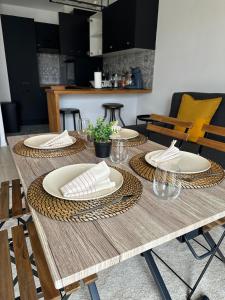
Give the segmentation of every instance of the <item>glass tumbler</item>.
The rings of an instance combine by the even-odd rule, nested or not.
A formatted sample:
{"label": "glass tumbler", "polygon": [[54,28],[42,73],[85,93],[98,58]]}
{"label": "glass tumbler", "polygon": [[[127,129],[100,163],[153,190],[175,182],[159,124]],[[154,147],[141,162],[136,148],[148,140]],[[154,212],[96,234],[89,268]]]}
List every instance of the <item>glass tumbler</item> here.
{"label": "glass tumbler", "polygon": [[[178,174],[175,172],[171,172],[167,170],[162,166],[164,165],[159,165],[156,169],[155,171],[153,183],[153,190],[156,196],[157,196],[163,200],[168,200],[175,199],[180,195],[181,189],[181,182],[178,177]],[[178,166],[176,170],[179,170]]]}
{"label": "glass tumbler", "polygon": [[118,164],[127,161],[128,157],[128,152],[127,141],[125,140],[113,140],[112,143],[111,153],[110,158],[113,163],[117,163]]}
{"label": "glass tumbler", "polygon": [[90,120],[85,118],[82,118],[78,120],[78,122],[77,131],[81,138],[85,140],[86,142],[87,140],[87,130],[90,123]]}

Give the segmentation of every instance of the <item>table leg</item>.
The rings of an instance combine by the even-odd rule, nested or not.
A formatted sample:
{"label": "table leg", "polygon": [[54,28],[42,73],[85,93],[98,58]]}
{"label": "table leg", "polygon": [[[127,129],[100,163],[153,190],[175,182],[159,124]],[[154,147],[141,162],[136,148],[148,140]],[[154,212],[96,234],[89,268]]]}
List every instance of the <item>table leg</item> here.
{"label": "table leg", "polygon": [[91,300],[100,300],[100,297],[98,292],[97,287],[94,281],[93,283],[89,284],[88,287],[91,298]]}
{"label": "table leg", "polygon": [[163,300],[172,300],[172,299],[168,291],[164,281],[156,264],[152,255],[152,254],[151,250],[144,252],[143,255],[145,259],[153,277],[158,287]]}

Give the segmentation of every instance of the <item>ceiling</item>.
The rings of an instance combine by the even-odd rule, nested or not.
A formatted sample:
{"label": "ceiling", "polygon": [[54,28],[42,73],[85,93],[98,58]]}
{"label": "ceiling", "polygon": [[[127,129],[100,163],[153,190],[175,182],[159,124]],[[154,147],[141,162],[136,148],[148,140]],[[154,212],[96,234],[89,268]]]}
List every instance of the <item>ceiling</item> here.
{"label": "ceiling", "polygon": [[[7,4],[12,5],[23,6],[33,8],[48,10],[55,11],[61,11],[63,7],[63,5],[56,4],[48,2],[50,1],[48,0],[9,0],[0,0],[0,4]],[[86,0],[86,2],[98,2],[95,0]],[[111,3],[115,1],[115,0],[114,1],[110,1]]]}
{"label": "ceiling", "polygon": [[19,6],[23,6],[33,8],[42,9],[46,10],[59,11],[62,9],[63,5],[59,5],[51,3],[50,4],[48,0],[18,0],[0,0],[0,3],[3,4],[15,5]]}

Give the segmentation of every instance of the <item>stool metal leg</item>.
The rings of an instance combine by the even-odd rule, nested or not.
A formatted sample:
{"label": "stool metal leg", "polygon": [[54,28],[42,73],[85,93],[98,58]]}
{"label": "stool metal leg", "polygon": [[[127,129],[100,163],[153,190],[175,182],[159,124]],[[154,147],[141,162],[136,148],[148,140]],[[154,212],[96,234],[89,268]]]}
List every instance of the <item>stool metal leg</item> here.
{"label": "stool metal leg", "polygon": [[113,108],[112,113],[112,121],[116,121],[116,119],[115,110]]}
{"label": "stool metal leg", "polygon": [[105,108],[105,111],[103,119],[105,121],[107,117],[107,108]]}
{"label": "stool metal leg", "polygon": [[76,113],[73,113],[73,117],[74,127],[75,132],[76,130]]}
{"label": "stool metal leg", "polygon": [[110,109],[110,120],[108,121],[112,122],[113,120],[113,109]]}
{"label": "stool metal leg", "polygon": [[121,116],[121,109],[119,109],[118,114],[120,120],[123,126],[124,128],[125,126],[125,124]]}
{"label": "stool metal leg", "polygon": [[65,113],[63,111],[62,115],[63,119],[63,130],[65,130]]}

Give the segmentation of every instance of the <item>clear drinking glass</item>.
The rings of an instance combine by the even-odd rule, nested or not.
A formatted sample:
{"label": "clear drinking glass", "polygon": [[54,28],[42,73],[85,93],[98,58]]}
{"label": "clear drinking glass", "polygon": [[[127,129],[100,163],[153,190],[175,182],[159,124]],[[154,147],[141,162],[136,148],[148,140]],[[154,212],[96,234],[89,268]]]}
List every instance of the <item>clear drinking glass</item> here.
{"label": "clear drinking glass", "polygon": [[[171,172],[166,170],[162,164],[160,164],[156,169],[155,171],[153,183],[153,190],[155,194],[156,195],[163,200],[168,200],[175,199],[180,195],[181,189],[181,182],[178,177],[178,174],[175,172]],[[176,170],[179,170],[178,166]]]}
{"label": "clear drinking glass", "polygon": [[112,143],[111,153],[110,158],[113,163],[121,163],[127,161],[128,157],[128,149],[126,140],[113,140]]}
{"label": "clear drinking glass", "polygon": [[90,123],[90,120],[85,118],[82,118],[78,120],[77,129],[78,134],[82,137],[81,138],[87,141],[87,130]]}

